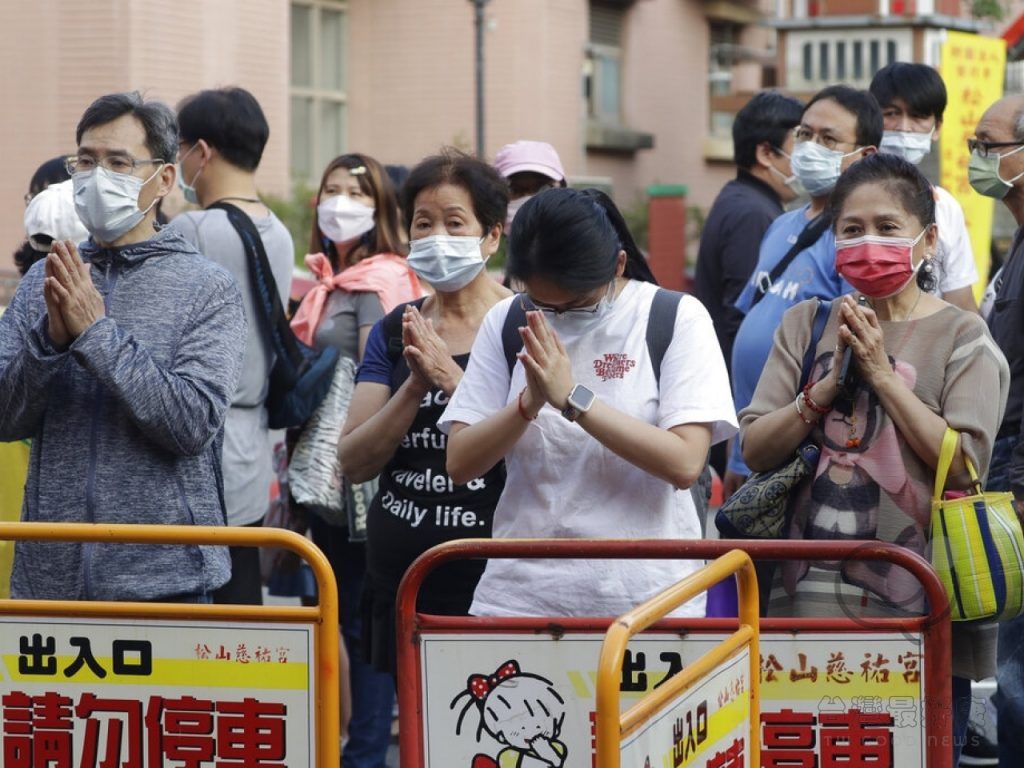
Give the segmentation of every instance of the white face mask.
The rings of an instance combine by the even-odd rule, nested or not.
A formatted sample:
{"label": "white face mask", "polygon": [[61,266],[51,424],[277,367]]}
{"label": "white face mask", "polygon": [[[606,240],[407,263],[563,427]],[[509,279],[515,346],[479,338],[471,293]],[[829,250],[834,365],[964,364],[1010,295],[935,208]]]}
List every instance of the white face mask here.
{"label": "white face mask", "polygon": [[882,141],[879,148],[881,152],[897,155],[915,165],[919,164],[932,148],[934,129],[926,133],[902,131],[884,131]]}
{"label": "white face mask", "polygon": [[75,209],[81,221],[97,240],[104,243],[112,243],[138,225],[157,201],[158,197],[144,210],[139,210],[138,201],[141,188],[162,170],[162,163],[153,174],[145,180],[133,175],[111,172],[101,165],[90,171],[73,174],[73,185]]}
{"label": "white face mask", "polygon": [[336,195],[322,200],[318,205],[317,212],[319,227],[324,236],[334,243],[346,243],[352,241],[373,229],[375,209],[344,195]]}
{"label": "white face mask", "polygon": [[804,141],[797,144],[791,158],[791,167],[798,180],[812,197],[819,197],[831,193],[841,173],[842,162],[845,157],[858,153],[860,148],[845,154],[835,150],[831,150],[813,141]]}
{"label": "white face mask", "polygon": [[435,235],[410,241],[410,251],[407,261],[409,266],[418,276],[439,292],[455,292],[466,286],[483,270],[485,262],[480,246],[487,237]]}
{"label": "white face mask", "polygon": [[517,199],[510,201],[508,205],[507,214],[505,222],[505,234],[508,235],[510,231],[514,218],[523,205],[535,195],[528,195]]}
{"label": "white face mask", "polygon": [[[780,178],[784,185],[797,197],[802,196],[806,194],[806,190],[795,173],[788,177],[773,165],[769,165],[770,171]],[[780,149],[776,150],[790,161],[792,169],[792,156]]]}

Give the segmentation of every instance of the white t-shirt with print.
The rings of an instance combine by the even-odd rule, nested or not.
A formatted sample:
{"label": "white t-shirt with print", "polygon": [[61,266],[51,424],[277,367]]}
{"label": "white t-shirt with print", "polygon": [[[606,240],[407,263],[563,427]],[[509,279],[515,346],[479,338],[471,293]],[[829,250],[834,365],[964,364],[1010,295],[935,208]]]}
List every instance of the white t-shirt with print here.
{"label": "white t-shirt with print", "polygon": [[940,268],[939,295],[973,285],[978,281],[978,274],[969,235],[961,206],[949,192],[939,186],[933,186],[935,201],[935,215],[938,232],[938,244],[936,256]]}
{"label": "white t-shirt with print", "polygon": [[[547,404],[506,457],[507,483],[494,514],[494,538],[562,538],[699,539],[702,533],[691,495],[625,461]],[[646,345],[647,320],[656,285],[631,280],[623,287],[608,315],[597,321],[588,316],[548,316],[572,360],[574,381],[590,388],[603,403],[662,429],[692,423],[710,423],[713,444],[726,439],[738,430],[728,377],[709,315],[699,301],[687,295],[680,301],[672,340],[662,362],[660,395]],[[533,616],[618,616],[699,568],[703,563],[691,561],[522,560],[490,560],[477,588],[471,610],[474,615]],[[514,296],[495,305],[485,317],[473,347],[468,368],[439,423],[446,432],[453,422],[476,424],[515,400],[525,385],[524,367],[517,362],[510,378],[500,334]],[[675,616],[704,616],[703,595],[682,607]]]}

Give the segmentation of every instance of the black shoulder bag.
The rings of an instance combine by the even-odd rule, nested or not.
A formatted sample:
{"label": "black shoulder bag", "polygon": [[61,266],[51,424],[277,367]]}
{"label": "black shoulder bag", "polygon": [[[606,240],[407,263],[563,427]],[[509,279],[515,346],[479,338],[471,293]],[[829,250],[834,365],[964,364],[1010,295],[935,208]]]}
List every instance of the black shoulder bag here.
{"label": "black shoulder bag", "polygon": [[306,422],[326,396],[330,388],[339,353],[336,348],[330,347],[318,352],[296,338],[287,321],[262,240],[252,219],[237,206],[221,201],[207,207],[224,210],[230,222],[240,237],[246,254],[257,321],[274,354],[274,363],[270,373],[270,384],[266,404],[269,428],[276,429],[298,427]]}
{"label": "black shoulder bag", "polygon": [[799,253],[814,244],[831,225],[832,221],[829,212],[823,212],[806,224],[789,250],[769,273],[762,273],[757,277],[755,290],[751,305],[751,309],[769,292],[774,284],[785,271]]}

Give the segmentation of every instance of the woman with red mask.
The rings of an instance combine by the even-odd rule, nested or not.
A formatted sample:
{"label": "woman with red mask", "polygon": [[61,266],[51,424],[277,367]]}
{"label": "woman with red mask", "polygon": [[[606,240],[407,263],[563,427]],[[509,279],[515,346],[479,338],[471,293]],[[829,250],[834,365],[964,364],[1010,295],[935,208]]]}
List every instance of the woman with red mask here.
{"label": "woman with red mask", "polygon": [[[803,359],[810,340],[818,301],[799,303],[785,314],[750,405],[740,415],[744,461],[755,471],[768,471],[789,460],[808,435],[821,449],[817,467],[793,499],[789,538],[878,540],[893,542],[925,555],[936,466],[947,427],[961,435],[946,490],[971,486],[962,457],[966,455],[984,478],[1007,397],[1009,371],[983,320],[928,293],[937,283],[932,260],[938,243],[931,186],[914,166],[894,155],[878,154],[858,162],[841,176],[831,198],[836,244],[836,270],[856,291],[834,300],[814,355],[808,386],[799,388]],[[792,616],[893,616],[923,612],[925,597],[913,577],[899,567],[853,561],[841,563],[795,562],[783,565],[771,595],[769,614]],[[981,679],[994,674],[994,634],[957,624],[953,644],[955,735],[963,737],[970,694],[968,678]],[[844,358],[849,358],[847,380],[839,385]]]}

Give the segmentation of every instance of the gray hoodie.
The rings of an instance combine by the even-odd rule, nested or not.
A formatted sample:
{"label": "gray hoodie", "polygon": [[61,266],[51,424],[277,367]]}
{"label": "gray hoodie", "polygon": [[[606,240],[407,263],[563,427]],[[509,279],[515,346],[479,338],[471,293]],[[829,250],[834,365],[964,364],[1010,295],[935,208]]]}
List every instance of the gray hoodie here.
{"label": "gray hoodie", "polygon": [[[99,249],[90,239],[80,249],[106,305],[106,315],[78,337],[65,352],[57,352],[49,338],[43,293],[44,263],[36,263],[21,282],[9,308],[0,318],[0,440],[33,439],[22,517],[27,521],[223,525],[225,518],[219,461],[224,419],[240,375],[246,330],[240,294],[230,274],[202,256],[181,235],[165,229],[146,241],[115,249]],[[14,598],[140,600],[212,591],[228,580],[230,569],[226,548],[166,545],[17,543],[11,586]]]}

